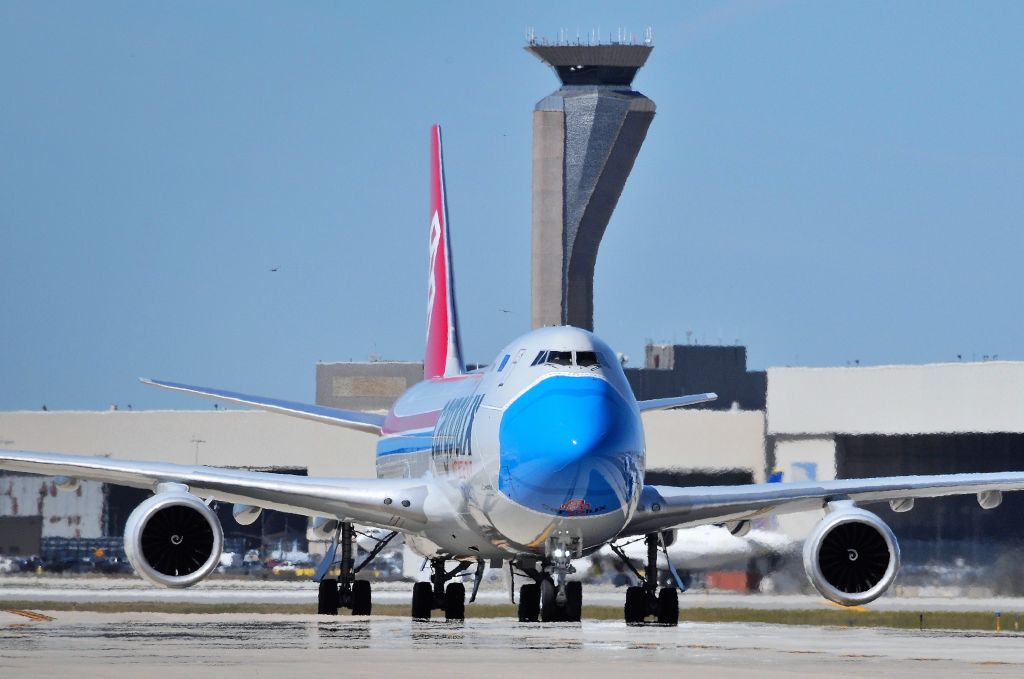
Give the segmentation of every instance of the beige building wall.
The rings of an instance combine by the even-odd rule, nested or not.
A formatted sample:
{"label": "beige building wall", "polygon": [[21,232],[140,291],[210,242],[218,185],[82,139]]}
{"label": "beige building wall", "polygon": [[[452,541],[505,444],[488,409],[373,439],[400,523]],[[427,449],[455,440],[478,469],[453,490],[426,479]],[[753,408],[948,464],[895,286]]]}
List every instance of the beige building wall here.
{"label": "beige building wall", "polygon": [[375,436],[338,427],[260,411],[211,410],[207,411],[90,411],[0,412],[0,437],[4,448],[89,455],[108,455],[114,458],[234,467],[286,467],[307,469],[309,475],[322,476],[375,477]]}
{"label": "beige building wall", "polygon": [[[836,476],[836,446],[834,438],[830,436],[778,436],[775,440],[775,468],[783,472],[783,482],[819,481],[834,480]],[[795,539],[802,540],[808,535],[813,527],[823,516],[822,512],[812,511],[778,516],[778,526],[781,531]]]}
{"label": "beige building wall", "polygon": [[647,467],[654,469],[749,469],[753,474],[755,482],[763,482],[765,478],[765,414],[760,411],[723,411],[678,409],[674,410],[651,411],[643,414],[647,449]]}
{"label": "beige building wall", "polygon": [[767,410],[769,434],[919,434],[988,432],[1024,433],[1024,362],[991,361],[980,363],[961,363],[841,368],[772,368],[768,370]]}

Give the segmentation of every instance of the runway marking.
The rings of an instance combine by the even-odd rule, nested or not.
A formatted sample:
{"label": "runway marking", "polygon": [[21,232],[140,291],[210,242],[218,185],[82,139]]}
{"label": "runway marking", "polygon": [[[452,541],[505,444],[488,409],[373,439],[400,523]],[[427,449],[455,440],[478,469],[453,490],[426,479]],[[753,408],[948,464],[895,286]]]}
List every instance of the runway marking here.
{"label": "runway marking", "polygon": [[44,614],[32,611],[16,609],[2,609],[7,612],[28,618],[35,622],[42,622],[53,621],[55,618],[48,616]]}

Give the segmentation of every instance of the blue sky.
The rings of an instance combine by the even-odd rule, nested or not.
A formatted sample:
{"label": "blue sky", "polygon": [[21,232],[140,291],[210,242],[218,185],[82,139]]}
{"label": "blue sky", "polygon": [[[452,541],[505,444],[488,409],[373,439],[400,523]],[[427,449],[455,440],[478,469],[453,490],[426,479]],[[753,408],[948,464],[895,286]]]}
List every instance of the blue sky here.
{"label": "blue sky", "polygon": [[317,360],[420,359],[424,327],[429,125],[442,122],[463,337],[469,361],[486,361],[529,324],[530,170],[532,105],[558,86],[553,74],[522,49],[527,25],[541,36],[654,28],[655,51],[633,85],[657,102],[658,112],[606,234],[597,263],[595,331],[641,364],[644,340],[746,343],[752,367],[933,362],[991,355],[1024,360],[1020,257],[1024,249],[1024,90],[1022,83],[1024,4],[1009,2],[520,2],[512,3],[166,2],[34,3],[0,1],[0,408],[210,407],[207,403],[142,387],[135,378],[149,376],[312,401]]}

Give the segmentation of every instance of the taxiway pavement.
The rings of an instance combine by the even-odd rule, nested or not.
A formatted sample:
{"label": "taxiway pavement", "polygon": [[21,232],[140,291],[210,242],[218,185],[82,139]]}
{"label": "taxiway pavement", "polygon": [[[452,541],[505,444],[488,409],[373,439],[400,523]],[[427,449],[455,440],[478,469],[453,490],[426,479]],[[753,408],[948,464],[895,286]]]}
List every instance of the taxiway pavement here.
{"label": "taxiway pavement", "polygon": [[651,672],[650,676],[755,677],[762,679],[798,676],[860,677],[1019,676],[1024,669],[1024,635],[1012,633],[976,633],[850,628],[808,628],[777,625],[684,623],[675,628],[627,626],[620,622],[585,622],[581,624],[529,624],[507,619],[478,619],[462,623],[418,622],[396,617],[367,618],[236,614],[193,615],[44,612],[47,619],[0,611],[0,677],[137,679],[148,676],[180,676],[195,679],[235,676],[313,676],[450,678],[456,676],[586,677],[590,679],[616,679],[639,672]]}
{"label": "taxiway pavement", "polygon": [[[147,601],[220,604],[243,603],[288,604],[316,604],[316,585],[307,579],[276,581],[208,579],[189,589],[171,589],[153,586],[136,577],[114,577],[0,576],[0,601],[119,602]],[[870,610],[887,611],[966,611],[1024,613],[1024,598],[990,597],[974,598],[958,596],[901,596],[897,593],[886,595],[866,607]],[[680,596],[680,606],[692,608],[747,608],[805,610],[834,606],[816,594],[800,595],[738,594],[692,590]],[[412,584],[401,582],[374,582],[373,601],[382,604],[410,604]],[[585,586],[584,605],[622,606],[626,589],[608,586]],[[481,590],[478,599],[481,603],[505,603],[509,601],[508,590],[499,583],[490,583]]]}

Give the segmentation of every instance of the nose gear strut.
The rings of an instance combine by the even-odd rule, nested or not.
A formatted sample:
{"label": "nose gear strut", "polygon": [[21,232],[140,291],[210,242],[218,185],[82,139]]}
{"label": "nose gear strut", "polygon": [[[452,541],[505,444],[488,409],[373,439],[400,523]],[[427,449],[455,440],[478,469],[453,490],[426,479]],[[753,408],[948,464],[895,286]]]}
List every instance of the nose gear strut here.
{"label": "nose gear strut", "polygon": [[515,568],[524,576],[534,581],[521,586],[518,610],[519,620],[523,622],[580,622],[582,613],[582,584],[577,581],[568,581],[567,577],[576,572],[571,560],[581,556],[580,539],[567,534],[561,534],[551,538],[548,544],[548,555],[538,569],[535,561],[522,560],[509,565],[513,580],[513,593]]}

